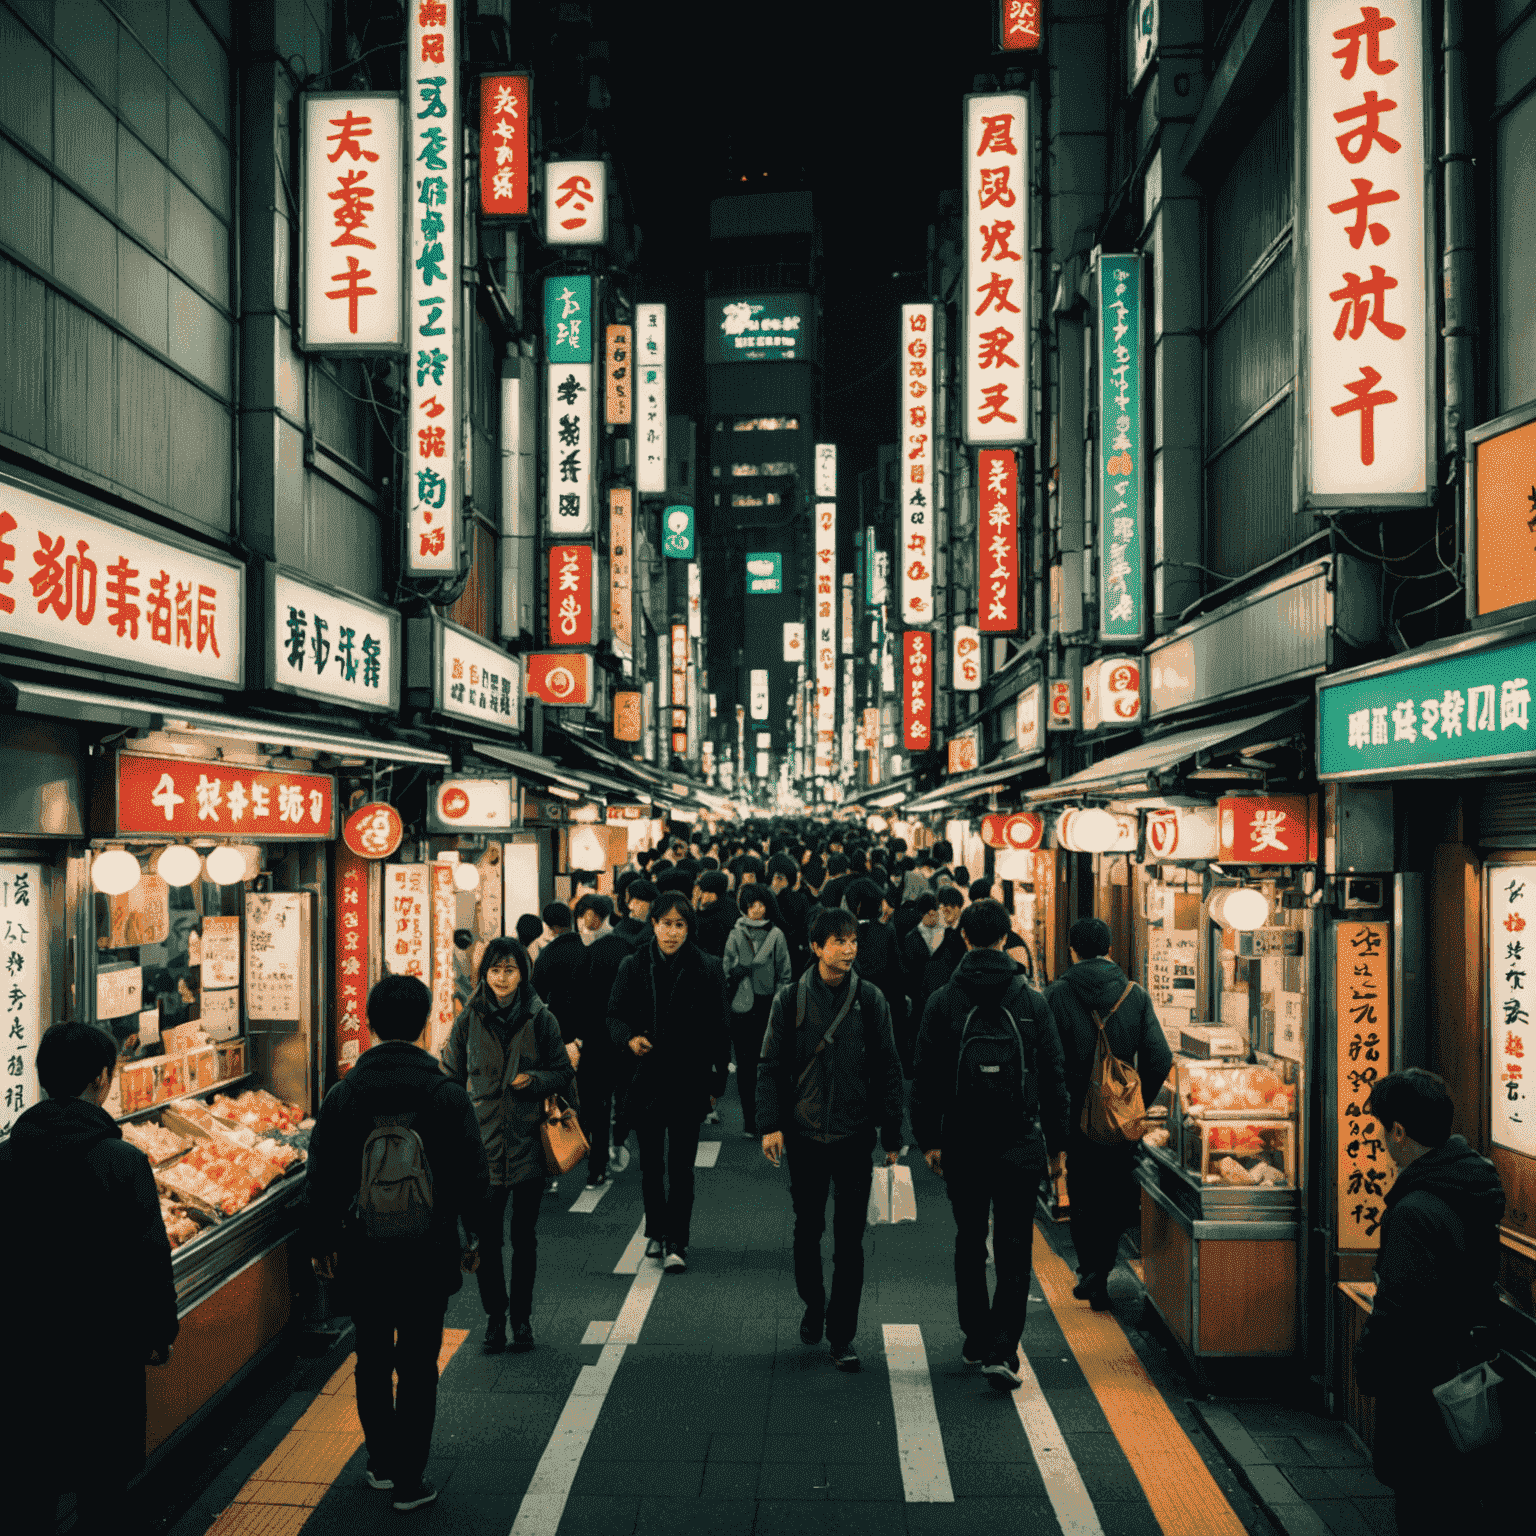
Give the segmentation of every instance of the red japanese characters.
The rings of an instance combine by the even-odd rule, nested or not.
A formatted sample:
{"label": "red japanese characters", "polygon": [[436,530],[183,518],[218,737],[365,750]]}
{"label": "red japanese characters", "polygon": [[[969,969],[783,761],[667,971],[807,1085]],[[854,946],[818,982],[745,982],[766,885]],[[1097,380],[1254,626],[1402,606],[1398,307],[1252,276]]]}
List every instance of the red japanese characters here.
{"label": "red japanese characters", "polygon": [[1018,485],[1017,462],[1013,450],[982,450],[978,456],[979,528],[979,628],[983,633],[1014,634],[1019,628],[1019,546],[1017,493]]}
{"label": "red japanese characters", "polygon": [[919,630],[907,630],[903,636],[903,712],[904,746],[910,752],[929,750],[932,746],[932,709],[934,678],[934,651],[932,634]]}
{"label": "red japanese characters", "polygon": [[482,213],[488,217],[521,217],[529,214],[529,144],[531,81],[527,74],[483,75],[480,82],[480,201]]}
{"label": "red japanese characters", "polygon": [[901,446],[898,463],[900,510],[897,558],[901,574],[901,614],[906,623],[929,623],[933,617],[933,459],[931,408],[934,326],[934,305],[904,305],[901,313],[899,387],[900,392],[898,441]]}
{"label": "red japanese characters", "polygon": [[591,545],[552,545],[549,555],[549,619],[550,643],[554,645],[589,645],[593,638],[593,562]]}

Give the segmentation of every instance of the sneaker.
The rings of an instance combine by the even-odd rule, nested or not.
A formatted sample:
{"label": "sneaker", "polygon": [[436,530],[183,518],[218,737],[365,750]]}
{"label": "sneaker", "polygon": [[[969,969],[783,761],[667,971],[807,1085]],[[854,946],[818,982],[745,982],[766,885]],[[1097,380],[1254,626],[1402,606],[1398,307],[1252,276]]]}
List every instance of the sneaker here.
{"label": "sneaker", "polygon": [[423,1478],[410,1487],[396,1489],[392,1501],[393,1510],[404,1512],[416,1509],[434,1501],[438,1495],[438,1490],[434,1484]]}
{"label": "sneaker", "polygon": [[823,1314],[808,1307],[805,1312],[800,1327],[800,1338],[805,1345],[813,1346],[819,1343],[823,1337],[824,1321]]}
{"label": "sneaker", "polygon": [[606,1187],[609,1181],[607,1173],[600,1176],[594,1177],[589,1176],[586,1182],[586,1188],[596,1189]]}
{"label": "sneaker", "polygon": [[645,1251],[645,1257],[649,1259],[659,1259],[663,1257],[664,1251],[664,1241],[659,1238],[652,1238],[647,1240]]}
{"label": "sneaker", "polygon": [[534,1334],[529,1320],[514,1325],[510,1347],[512,1352],[527,1352],[532,1350],[535,1346]]}
{"label": "sneaker", "polygon": [[665,1255],[663,1267],[666,1272],[677,1273],[685,1271],[687,1267],[685,1254],[686,1250],[679,1246],[668,1243],[665,1247]]}
{"label": "sneaker", "polygon": [[613,1172],[622,1172],[626,1170],[630,1160],[630,1154],[626,1146],[618,1145],[610,1146],[610,1161]]}
{"label": "sneaker", "polygon": [[1082,1274],[1077,1284],[1073,1286],[1072,1294],[1075,1299],[1082,1300],[1089,1300],[1094,1291],[1103,1286],[1105,1278],[1097,1273],[1089,1271]]}
{"label": "sneaker", "polygon": [[722,1123],[721,1118],[716,1110],[711,1110],[706,1116],[705,1123],[711,1125],[719,1125]]}
{"label": "sneaker", "polygon": [[483,1353],[488,1355],[504,1352],[507,1343],[505,1317],[490,1317],[487,1322],[482,1348]]}
{"label": "sneaker", "polygon": [[961,1357],[963,1365],[970,1366],[976,1366],[984,1363],[987,1353],[984,1347],[967,1338],[962,1345]]}
{"label": "sneaker", "polygon": [[370,1487],[379,1490],[393,1490],[395,1485],[393,1479],[380,1472],[373,1463],[369,1462],[366,1469],[365,1476]]}
{"label": "sneaker", "polygon": [[1000,1358],[995,1357],[983,1367],[983,1373],[991,1387],[998,1391],[1013,1391],[1021,1387],[1023,1379],[1019,1369],[1020,1363],[1019,1355],[1015,1352],[1006,1357]]}
{"label": "sneaker", "polygon": [[850,1341],[842,1345],[834,1344],[830,1346],[833,1363],[838,1370],[850,1373],[855,1373],[861,1371],[861,1362]]}
{"label": "sneaker", "polygon": [[545,1194],[552,1195],[558,1192],[559,1181],[557,1177],[550,1177],[546,1184]]}

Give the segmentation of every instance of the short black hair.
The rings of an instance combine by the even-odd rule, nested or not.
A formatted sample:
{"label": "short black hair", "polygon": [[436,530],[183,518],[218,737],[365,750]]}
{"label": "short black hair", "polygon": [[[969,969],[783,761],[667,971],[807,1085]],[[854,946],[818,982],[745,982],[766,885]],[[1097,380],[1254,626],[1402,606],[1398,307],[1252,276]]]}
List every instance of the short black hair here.
{"label": "short black hair", "polygon": [[111,1070],[118,1058],[118,1045],[111,1034],[95,1025],[77,1021],[55,1023],[43,1033],[36,1052],[35,1064],[41,1086],[51,1099],[77,1098],[94,1083],[103,1070]]}
{"label": "short black hair", "polygon": [[653,926],[662,918],[675,912],[681,914],[687,926],[688,938],[693,939],[695,932],[696,914],[692,905],[687,896],[679,891],[669,891],[660,895],[652,905],[649,911],[648,917]]}
{"label": "short black hair", "polygon": [[972,902],[990,898],[992,887],[992,882],[982,879],[978,879],[970,883],[968,894]]}
{"label": "short black hair", "polygon": [[988,949],[1012,931],[1008,913],[1001,903],[991,898],[983,898],[972,902],[961,914],[959,925],[962,933],[973,949]]}
{"label": "short black hair", "polygon": [[881,916],[882,888],[871,879],[861,878],[853,880],[842,895],[846,905],[859,919],[878,922]]}
{"label": "short black hair", "polygon": [[826,862],[826,867],[829,874],[834,877],[848,872],[850,868],[850,860],[846,854],[833,852],[828,855]]}
{"label": "short black hair", "polygon": [[369,991],[366,1007],[369,1029],[374,1036],[385,1041],[414,1041],[424,1032],[432,1009],[433,997],[431,989],[417,976],[404,974],[383,976]]}
{"label": "short black hair", "polygon": [[954,865],[951,871],[951,878],[958,887],[966,887],[969,883],[969,870],[963,865]]}
{"label": "short black hair", "polygon": [[769,876],[784,876],[792,887],[798,881],[799,871],[794,859],[783,853],[775,853],[767,862],[766,871]]}
{"label": "short black hair", "polygon": [[1074,922],[1069,931],[1069,947],[1081,959],[1099,958],[1109,953],[1112,938],[1110,928],[1104,920],[1094,917],[1083,917]]}
{"label": "short black hair", "polygon": [[699,890],[719,897],[729,892],[729,877],[722,871],[714,869],[701,872],[696,879],[696,884]]}
{"label": "short black hair", "polygon": [[701,869],[706,872],[717,871],[720,869],[719,860],[712,856],[706,855],[699,861]]}
{"label": "short black hair", "polygon": [[570,907],[566,903],[557,901],[544,905],[541,916],[544,924],[552,929],[563,930],[570,927],[572,915]]}
{"label": "short black hair", "polygon": [[1455,1106],[1442,1077],[1421,1068],[1413,1067],[1384,1076],[1373,1085],[1365,1106],[1366,1113],[1376,1117],[1384,1134],[1393,1124],[1400,1124],[1410,1139],[1432,1150],[1443,1145],[1451,1133]]}
{"label": "short black hair", "polygon": [[857,933],[858,923],[853,913],[842,907],[821,909],[812,923],[808,941],[814,946],[823,946],[832,939]]}
{"label": "short black hair", "polygon": [[590,893],[581,897],[574,909],[574,914],[578,920],[589,913],[594,912],[598,913],[601,921],[608,921],[613,915],[614,907],[610,897],[596,893]]}
{"label": "short black hair", "polygon": [[965,903],[965,898],[961,890],[953,885],[945,885],[940,888],[936,894],[936,899],[939,905],[950,907],[963,907]]}
{"label": "short black hair", "polygon": [[952,862],[954,856],[952,843],[946,839],[942,839],[935,842],[931,849],[931,854],[936,863],[946,865]]}
{"label": "short black hair", "polygon": [[783,928],[782,912],[771,888],[766,882],[756,881],[751,883],[739,893],[739,907],[744,917],[752,905],[759,903],[763,905],[766,918],[772,926]]}
{"label": "short black hair", "polygon": [[515,924],[515,934],[518,940],[525,945],[533,943],[542,935],[543,927],[541,919],[535,914],[525,913],[518,917]]}
{"label": "short black hair", "polygon": [[753,855],[746,855],[738,862],[737,873],[738,883],[744,874],[751,873],[756,879],[761,880],[767,871],[763,860]]}
{"label": "short black hair", "polygon": [[473,932],[467,928],[456,928],[453,934],[453,944],[459,951],[466,951],[472,948],[475,940]]}
{"label": "short black hair", "polygon": [[930,890],[921,892],[913,899],[912,905],[916,915],[920,918],[930,912],[936,910],[938,903],[936,895]]}
{"label": "short black hair", "polygon": [[917,854],[914,867],[919,869],[935,867],[936,861],[931,849],[923,849]]}
{"label": "short black hair", "polygon": [[658,898],[660,894],[656,885],[650,880],[643,878],[638,878],[630,882],[626,889],[625,895],[627,901],[654,903]]}

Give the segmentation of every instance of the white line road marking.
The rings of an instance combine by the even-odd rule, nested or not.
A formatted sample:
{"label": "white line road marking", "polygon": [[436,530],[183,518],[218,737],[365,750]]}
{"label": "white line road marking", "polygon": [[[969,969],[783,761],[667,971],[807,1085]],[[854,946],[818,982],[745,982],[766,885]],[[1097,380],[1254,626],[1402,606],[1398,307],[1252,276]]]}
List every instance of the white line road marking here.
{"label": "white line road marking", "polygon": [[593,1212],[601,1200],[612,1186],[611,1182],[598,1187],[585,1187],[569,1209],[571,1213],[584,1214]]}
{"label": "white line road marking", "polygon": [[645,1229],[645,1222],[643,1218],[614,1269],[613,1273],[634,1275],[638,1273],[643,1259],[646,1244]]}
{"label": "white line road marking", "polygon": [[608,1335],[606,1346],[635,1344],[639,1342],[639,1334],[663,1273],[660,1261],[643,1259],[622,1308]]}
{"label": "white line road marking", "polygon": [[694,1166],[698,1168],[711,1168],[717,1165],[722,1143],[718,1141],[701,1141],[697,1148]]}
{"label": "white line road marking", "polygon": [[1039,1469],[1063,1536],[1104,1536],[1091,1499],[1057,1423],[1027,1359],[1021,1349],[1019,1371],[1024,1384],[1013,1396],[1014,1404]]}
{"label": "white line road marking", "polygon": [[590,1321],[580,1342],[582,1346],[603,1345],[607,1343],[614,1324],[610,1321]]}
{"label": "white line road marking", "polygon": [[955,1502],[948,1470],[921,1331],[917,1325],[885,1325],[883,1333],[898,1440],[904,1494],[906,1502]]}

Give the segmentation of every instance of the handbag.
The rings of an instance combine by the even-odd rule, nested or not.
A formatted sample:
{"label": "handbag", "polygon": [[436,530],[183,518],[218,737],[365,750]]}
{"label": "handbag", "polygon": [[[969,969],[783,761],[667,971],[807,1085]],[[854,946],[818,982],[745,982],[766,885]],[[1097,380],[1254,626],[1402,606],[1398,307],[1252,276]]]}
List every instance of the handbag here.
{"label": "handbag", "polygon": [[1092,1017],[1097,1029],[1095,1055],[1080,1119],[1080,1130],[1089,1140],[1105,1145],[1122,1145],[1140,1140],[1146,1118],[1139,1075],[1133,1068],[1115,1056],[1108,1043],[1106,1024],[1134,989],[1134,982],[1128,983],[1106,1017],[1092,1009]]}
{"label": "handbag", "polygon": [[889,1224],[892,1219],[892,1181],[890,1176],[893,1170],[882,1165],[873,1169],[871,1185],[867,1208],[867,1225]]}
{"label": "handbag", "polygon": [[540,1119],[540,1133],[547,1167],[552,1175],[569,1172],[589,1152],[589,1145],[579,1125],[575,1111],[558,1094],[545,1099]]}
{"label": "handbag", "polygon": [[917,1219],[917,1205],[911,1168],[899,1163],[884,1170],[889,1177],[890,1189],[890,1219],[893,1224]]}
{"label": "handbag", "polygon": [[1503,1379],[1493,1369],[1491,1362],[1482,1362],[1436,1387],[1432,1391],[1453,1447],[1458,1452],[1464,1454],[1486,1447],[1499,1439],[1502,1432],[1502,1420],[1497,1390]]}

